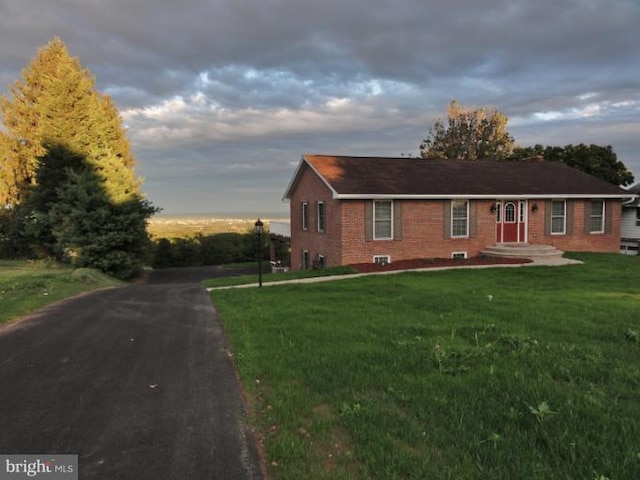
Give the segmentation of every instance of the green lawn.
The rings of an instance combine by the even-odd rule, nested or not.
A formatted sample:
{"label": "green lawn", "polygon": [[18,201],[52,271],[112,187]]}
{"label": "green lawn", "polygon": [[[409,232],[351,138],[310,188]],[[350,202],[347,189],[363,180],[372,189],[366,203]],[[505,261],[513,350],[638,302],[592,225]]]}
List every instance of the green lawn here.
{"label": "green lawn", "polygon": [[212,295],[230,337],[230,345],[250,402],[250,419],[263,439],[271,479],[640,479],[640,257],[594,254],[572,255],[586,264],[560,267],[535,267],[412,273],[341,280],[319,284],[284,285],[272,288],[215,291]]}
{"label": "green lawn", "polygon": [[82,292],[102,287],[119,285],[123,283],[92,270],[86,269],[74,269],[63,267],[51,262],[39,261],[12,261],[0,260],[0,325],[6,322],[27,314],[54,302]]}

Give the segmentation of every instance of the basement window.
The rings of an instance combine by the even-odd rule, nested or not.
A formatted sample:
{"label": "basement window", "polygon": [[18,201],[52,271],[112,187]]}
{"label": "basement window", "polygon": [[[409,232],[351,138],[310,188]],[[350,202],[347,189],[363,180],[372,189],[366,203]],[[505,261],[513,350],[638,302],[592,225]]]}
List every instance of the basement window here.
{"label": "basement window", "polygon": [[376,255],[374,256],[373,257],[373,262],[376,264],[383,265],[383,266],[391,263],[391,260],[389,255]]}
{"label": "basement window", "polygon": [[467,257],[467,252],[465,251],[461,251],[457,252],[452,252],[451,258],[454,259],[466,259]]}

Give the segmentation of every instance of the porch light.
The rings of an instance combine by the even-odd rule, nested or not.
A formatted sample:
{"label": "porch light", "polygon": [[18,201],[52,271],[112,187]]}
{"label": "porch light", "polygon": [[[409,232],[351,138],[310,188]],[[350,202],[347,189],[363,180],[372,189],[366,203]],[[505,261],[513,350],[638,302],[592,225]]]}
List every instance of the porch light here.
{"label": "porch light", "polygon": [[263,222],[258,218],[254,225],[256,233],[258,237],[258,247],[257,251],[258,261],[258,277],[259,281],[258,283],[259,287],[262,287],[262,246]]}
{"label": "porch light", "polygon": [[490,208],[490,212],[493,213],[495,213],[497,208],[496,203],[493,203]]}
{"label": "porch light", "polygon": [[536,212],[538,209],[538,205],[537,203],[533,203],[532,208],[532,212]]}

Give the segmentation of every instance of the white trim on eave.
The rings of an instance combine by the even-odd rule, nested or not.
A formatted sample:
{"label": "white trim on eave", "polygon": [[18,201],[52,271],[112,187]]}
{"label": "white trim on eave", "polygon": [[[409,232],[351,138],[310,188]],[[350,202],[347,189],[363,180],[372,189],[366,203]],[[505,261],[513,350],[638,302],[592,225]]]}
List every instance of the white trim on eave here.
{"label": "white trim on eave", "polygon": [[483,199],[492,200],[501,198],[518,199],[556,199],[560,198],[565,199],[593,198],[606,199],[618,199],[633,198],[633,195],[602,194],[524,194],[517,195],[509,194],[474,195],[476,194],[456,195],[449,195],[443,194],[439,195],[417,194],[404,195],[390,194],[339,194],[335,193],[333,198],[344,200],[388,199],[397,199],[418,200],[423,199],[427,200],[448,199]]}
{"label": "white trim on eave", "polygon": [[315,168],[311,162],[307,161],[304,155],[303,155],[289,184],[282,199],[282,201],[286,202],[291,198],[292,190],[299,179],[304,165],[308,166],[327,187],[331,191],[333,199],[340,198],[337,192],[328,182],[320,172]]}

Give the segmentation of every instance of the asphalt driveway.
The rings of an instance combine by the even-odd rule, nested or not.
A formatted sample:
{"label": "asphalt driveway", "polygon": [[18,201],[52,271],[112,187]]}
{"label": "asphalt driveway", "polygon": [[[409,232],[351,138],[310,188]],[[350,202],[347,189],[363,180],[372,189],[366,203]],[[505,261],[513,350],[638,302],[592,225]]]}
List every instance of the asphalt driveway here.
{"label": "asphalt driveway", "polygon": [[222,328],[207,291],[197,282],[204,276],[234,274],[218,270],[175,269],[152,275],[145,283],[87,294],[65,301],[0,330],[0,454],[79,454],[79,479],[146,480],[262,479],[260,461],[253,435],[245,423],[243,405],[233,365],[226,350]]}

